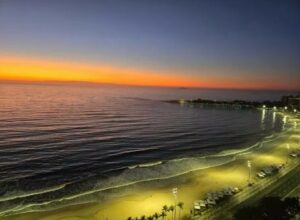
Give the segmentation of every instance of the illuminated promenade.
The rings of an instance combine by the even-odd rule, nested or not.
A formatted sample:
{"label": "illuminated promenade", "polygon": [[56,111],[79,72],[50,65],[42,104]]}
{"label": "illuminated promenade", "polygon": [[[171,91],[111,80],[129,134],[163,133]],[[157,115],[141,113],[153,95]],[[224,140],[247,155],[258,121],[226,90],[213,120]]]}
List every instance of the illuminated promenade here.
{"label": "illuminated promenade", "polygon": [[[290,159],[293,157],[288,156],[286,160],[285,166],[276,174],[262,179],[255,177],[256,173],[253,173],[252,186],[245,186],[242,191],[237,194],[233,196],[228,200],[222,202],[214,207],[211,207],[205,210],[200,213],[194,215],[193,219],[197,220],[204,219],[224,219],[224,217],[232,217],[235,211],[240,208],[245,206],[249,206],[254,204],[258,202],[261,198],[268,196],[277,196],[283,198],[290,196],[299,187],[300,183],[300,162],[298,158]],[[292,136],[296,139],[296,145],[295,149],[299,149],[300,142],[299,137],[299,128],[295,127],[296,134]],[[294,119],[295,121],[295,126],[297,126],[298,119]],[[291,144],[290,140],[287,145]],[[287,152],[290,152],[288,147]]]}
{"label": "illuminated promenade", "polygon": [[228,201],[221,204],[218,207],[209,209],[201,214],[194,217],[193,219],[220,219],[225,216],[229,216],[233,215],[236,210],[241,207],[253,204],[263,197],[268,195],[284,197],[290,192],[294,190],[300,183],[300,170],[299,161],[292,161],[279,173],[275,176],[269,178],[256,181],[253,186],[243,189],[243,191],[234,196]]}

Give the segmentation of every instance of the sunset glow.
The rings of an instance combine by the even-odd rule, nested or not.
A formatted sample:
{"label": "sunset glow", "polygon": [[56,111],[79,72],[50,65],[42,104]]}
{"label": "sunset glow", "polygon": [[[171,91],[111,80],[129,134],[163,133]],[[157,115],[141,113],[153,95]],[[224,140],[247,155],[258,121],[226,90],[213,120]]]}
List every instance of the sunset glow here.
{"label": "sunset glow", "polygon": [[50,1],[29,0],[26,4],[20,0],[1,2],[0,15],[0,28],[1,32],[0,47],[0,80],[43,81],[79,81],[130,85],[184,87],[284,90],[298,90],[300,86],[299,71],[300,50],[299,45],[300,34],[299,27],[299,12],[293,4],[286,6],[281,2],[272,10],[272,3],[260,2],[259,11],[249,3],[245,4],[238,1],[231,6],[221,1],[219,5],[208,1],[174,1],[174,3],[157,1],[99,1],[91,0],[90,4],[85,1],[56,0]]}
{"label": "sunset glow", "polygon": [[234,220],[273,219],[295,219],[300,213],[300,188],[300,75],[300,0],[248,1],[228,0],[0,0],[0,220],[171,220],[230,219]]}
{"label": "sunset glow", "polygon": [[[0,59],[0,80],[29,81],[62,81],[102,83],[108,83],[128,85],[155,86],[178,87],[191,87],[214,88],[240,88],[257,89],[262,88],[275,89],[281,86],[286,86],[282,83],[265,81],[248,80],[246,83],[245,78],[237,77],[230,77],[230,73],[234,70],[217,70],[203,69],[199,70],[198,76],[191,76],[189,73],[185,78],[184,74],[177,74],[165,72],[152,71],[140,69],[126,68],[104,64],[88,64],[62,61],[35,59],[16,57],[6,57],[2,56]],[[228,71],[227,77],[221,76]],[[218,71],[221,72],[218,77]]]}
{"label": "sunset glow", "polygon": [[190,86],[196,86],[201,84],[191,80],[180,77],[174,77],[168,74],[160,74],[143,70],[121,68],[107,65],[77,64],[79,63],[53,61],[21,58],[0,58],[0,79],[5,80],[39,81],[78,81],[100,83],[109,83],[133,85],[162,86],[179,86],[183,85]]}

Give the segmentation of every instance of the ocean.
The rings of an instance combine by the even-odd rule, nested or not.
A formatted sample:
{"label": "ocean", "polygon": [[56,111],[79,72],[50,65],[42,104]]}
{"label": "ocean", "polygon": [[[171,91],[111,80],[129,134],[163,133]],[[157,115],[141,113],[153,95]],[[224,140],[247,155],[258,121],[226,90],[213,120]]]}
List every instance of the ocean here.
{"label": "ocean", "polygon": [[103,199],[106,191],[124,187],[146,181],[169,178],[197,169],[201,169],[229,162],[233,159],[232,154],[250,150],[265,138],[269,138],[287,128],[283,118],[271,111],[202,108],[197,106],[173,104],[164,101],[178,99],[193,99],[200,98],[218,100],[229,100],[240,99],[252,101],[277,100],[290,93],[281,91],[256,91],[142,87],[78,84],[72,85],[0,83],[0,215],[6,215],[57,208],[63,206],[95,201]]}

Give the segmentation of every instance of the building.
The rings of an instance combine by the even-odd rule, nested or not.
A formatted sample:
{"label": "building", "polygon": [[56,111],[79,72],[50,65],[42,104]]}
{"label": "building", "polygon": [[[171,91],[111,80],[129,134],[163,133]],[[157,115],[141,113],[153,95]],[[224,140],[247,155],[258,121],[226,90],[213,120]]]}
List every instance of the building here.
{"label": "building", "polygon": [[281,100],[284,106],[287,106],[288,108],[300,110],[300,96],[283,96]]}

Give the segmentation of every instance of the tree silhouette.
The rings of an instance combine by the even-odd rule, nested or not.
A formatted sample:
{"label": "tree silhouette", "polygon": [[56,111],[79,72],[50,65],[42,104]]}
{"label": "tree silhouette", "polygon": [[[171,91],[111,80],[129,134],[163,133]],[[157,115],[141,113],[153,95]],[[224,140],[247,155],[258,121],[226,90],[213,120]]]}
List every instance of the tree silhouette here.
{"label": "tree silhouette", "polygon": [[161,216],[163,220],[164,220],[167,215],[165,211],[162,211]]}
{"label": "tree silhouette", "polygon": [[158,219],[160,217],[158,213],[156,213],[153,215],[154,219]]}
{"label": "tree silhouette", "polygon": [[174,219],[174,206],[172,205],[167,209],[172,212],[172,220]]}
{"label": "tree silhouette", "polygon": [[162,209],[162,210],[166,215],[167,217],[167,213],[169,210],[167,205],[164,205]]}
{"label": "tree silhouette", "polygon": [[279,220],[285,220],[292,219],[296,214],[300,212],[300,209],[299,198],[288,198],[283,201],[278,197],[265,197],[260,200],[257,206],[244,207],[240,209],[234,214],[234,218],[238,220],[240,219],[247,220],[257,220],[262,219],[262,220],[266,219]]}
{"label": "tree silhouette", "polygon": [[300,214],[300,207],[299,198],[295,197],[291,197],[293,198],[286,198],[284,201],[284,205],[287,212],[290,217],[292,217],[298,214],[299,212]]}
{"label": "tree silhouette", "polygon": [[168,212],[168,210],[169,210],[167,205],[164,205],[162,209],[163,211]]}
{"label": "tree silhouette", "polygon": [[176,205],[179,207],[179,220],[181,219],[181,210],[183,210],[183,207],[184,203],[182,202],[180,202]]}

